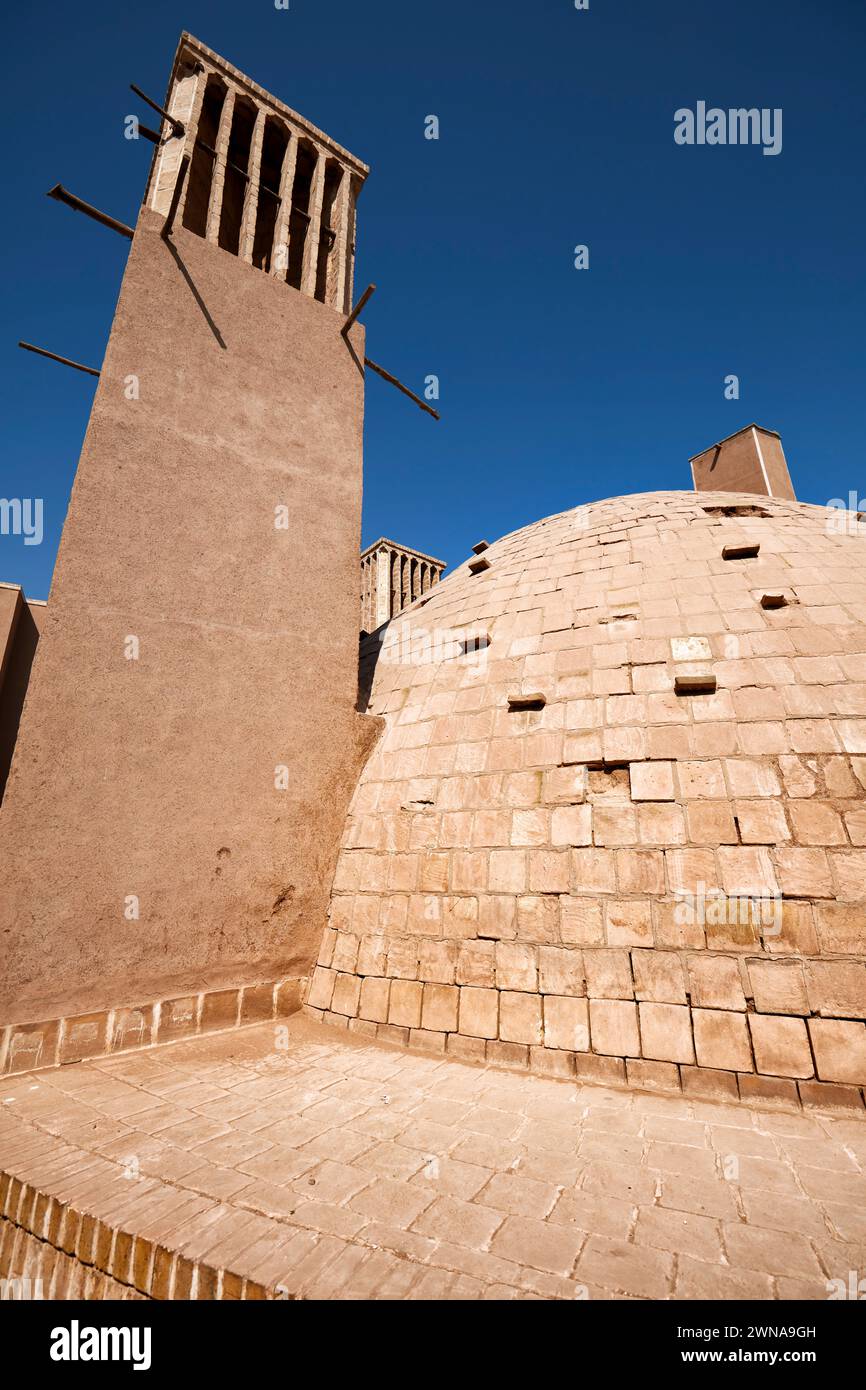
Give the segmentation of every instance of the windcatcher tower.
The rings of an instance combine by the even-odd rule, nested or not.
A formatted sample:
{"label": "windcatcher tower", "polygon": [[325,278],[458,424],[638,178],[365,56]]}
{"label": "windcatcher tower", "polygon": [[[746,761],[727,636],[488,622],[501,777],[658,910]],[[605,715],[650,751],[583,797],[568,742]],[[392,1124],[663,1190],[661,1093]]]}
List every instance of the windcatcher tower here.
{"label": "windcatcher tower", "polygon": [[363,328],[340,334],[351,301],[356,201],[367,166],[186,33],[175,60],[143,208],[139,214],[63,533],[51,594],[0,821],[0,1068],[16,1069],[266,1016],[282,1006],[280,981],[304,975],[320,940],[345,809],[375,722],[357,714],[358,574],[362,472]]}
{"label": "windcatcher tower", "polygon": [[440,580],[446,564],[422,552],[398,544],[383,537],[370,545],[361,554],[361,631],[369,634],[397,616],[418,599],[427,594]]}

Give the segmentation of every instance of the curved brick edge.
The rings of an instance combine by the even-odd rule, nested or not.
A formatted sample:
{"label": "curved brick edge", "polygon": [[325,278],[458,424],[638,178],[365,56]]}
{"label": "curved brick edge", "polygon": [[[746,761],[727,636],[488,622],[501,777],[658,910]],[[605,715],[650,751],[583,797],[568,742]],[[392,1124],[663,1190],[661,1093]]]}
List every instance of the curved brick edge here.
{"label": "curved brick edge", "polygon": [[[815,1079],[810,1058],[808,1077],[797,1078],[746,1071],[716,1069],[707,1066],[611,1055],[465,1035],[383,1023],[305,1005],[303,1013],[321,1022],[382,1043],[472,1063],[609,1086],[682,1094],[691,1098],[798,1109],[808,1107],[827,1111],[864,1114],[866,1087]],[[808,1054],[809,1042],[804,1020],[744,1013],[726,1016],[741,1020],[744,1031],[749,1018],[766,1019],[768,1024],[797,1024],[803,1031],[803,1044]],[[682,1008],[681,1013],[689,1013],[689,1037],[694,1014],[717,1012]],[[470,994],[501,995],[502,991],[470,989]],[[521,996],[542,1009],[541,996]],[[674,1020],[662,1018],[655,1023],[669,1029]],[[636,1011],[648,1007],[615,1000]],[[562,1002],[586,1005],[586,999]],[[637,1034],[639,1013],[635,1013],[634,1029]],[[825,1020],[808,1020],[822,1025]]]}
{"label": "curved brick edge", "polygon": [[278,980],[235,988],[201,992],[88,1013],[29,1023],[0,1025],[0,1075],[18,1074],[117,1053],[139,1050],[200,1035],[222,1032],[290,1016],[300,1008],[307,989],[307,977],[284,977]]}
{"label": "curved brick edge", "polygon": [[293,1298],[282,1286],[273,1291],[230,1270],[185,1257],[167,1246],[95,1216],[42,1191],[5,1171],[0,1174],[0,1278],[36,1277],[37,1263],[43,1271],[43,1299],[93,1298],[147,1298],[159,1300],[184,1300]]}
{"label": "curved brick edge", "polygon": [[0,1301],[115,1300],[147,1300],[145,1295],[64,1253],[6,1219],[0,1221]]}

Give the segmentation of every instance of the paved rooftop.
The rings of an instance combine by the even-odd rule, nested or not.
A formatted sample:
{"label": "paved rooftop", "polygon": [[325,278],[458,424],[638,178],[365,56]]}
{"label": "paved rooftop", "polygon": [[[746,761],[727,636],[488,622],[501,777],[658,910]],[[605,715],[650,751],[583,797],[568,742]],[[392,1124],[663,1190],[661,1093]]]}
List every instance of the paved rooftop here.
{"label": "paved rooftop", "polygon": [[[821,1114],[790,1113],[607,1089],[428,1058],[357,1039],[297,1015],[278,1028],[271,1024],[0,1082],[0,1169],[64,1203],[140,1240],[116,1236],[105,1270],[142,1293],[181,1296],[271,1296],[319,1298],[694,1298],[826,1299],[828,1280],[866,1274],[866,1121]],[[89,1241],[95,1224],[82,1221],[76,1237],[63,1228],[56,1244]]]}

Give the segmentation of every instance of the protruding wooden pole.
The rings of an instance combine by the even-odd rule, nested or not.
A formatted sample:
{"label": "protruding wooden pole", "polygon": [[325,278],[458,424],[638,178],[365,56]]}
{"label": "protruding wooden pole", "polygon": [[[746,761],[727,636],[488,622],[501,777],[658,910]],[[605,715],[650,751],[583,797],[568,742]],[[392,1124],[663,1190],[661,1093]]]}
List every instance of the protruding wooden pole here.
{"label": "protruding wooden pole", "polygon": [[364,364],[378,374],[412,400],[422,409],[439,421],[440,414],[432,408],[395,377],[370,359],[365,357]]}
{"label": "protruding wooden pole", "polygon": [[71,193],[58,183],[46,194],[51,198],[87,215],[130,239],[133,239],[134,232],[131,227],[109,216]]}
{"label": "protruding wooden pole", "polygon": [[100,371],[87,366],[22,340],[19,340],[18,347],[27,350],[96,377],[100,376]]}
{"label": "protruding wooden pole", "polygon": [[361,312],[376,289],[376,285],[371,283],[364,292],[348,316],[340,331],[345,338]]}

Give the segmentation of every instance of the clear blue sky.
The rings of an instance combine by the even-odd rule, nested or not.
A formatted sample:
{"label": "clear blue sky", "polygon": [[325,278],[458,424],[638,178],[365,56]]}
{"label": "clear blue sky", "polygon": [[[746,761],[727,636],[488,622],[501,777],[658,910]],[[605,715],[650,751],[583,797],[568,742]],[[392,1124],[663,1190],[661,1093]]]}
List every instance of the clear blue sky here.
{"label": "clear blue sky", "polygon": [[[359,206],[358,288],[373,279],[379,288],[366,313],[369,354],[420,392],[429,372],[441,377],[440,424],[375,377],[367,385],[364,543],[384,534],[457,564],[471,544],[588,500],[635,491],[691,487],[687,457],[752,420],[780,430],[800,500],[819,502],[866,491],[863,270],[866,7],[858,0],[593,0],[585,13],[568,0],[362,0],[292,0],[287,12],[267,0],[153,0],[137,5],[84,0],[79,5],[15,6],[4,19],[8,55],[3,86],[5,216],[0,224],[8,306],[2,349],[4,448],[0,495],[45,498],[45,542],[28,548],[19,537],[0,537],[0,579],[22,583],[30,596],[45,597],[94,388],[90,379],[17,350],[19,336],[98,367],[103,354],[127,250],[126,241],[44,198],[56,180],[123,220],[135,220],[152,147],[123,139],[123,117],[141,109],[127,87],[130,79],[161,99],[179,32],[186,28],[373,166]],[[680,147],[673,142],[674,110],[702,101],[714,106],[783,108],[783,150],[768,158],[756,147]],[[573,247],[590,247],[590,270],[573,269]],[[740,400],[724,400],[723,378],[740,376]],[[439,116],[440,141],[424,140],[424,117]]]}

